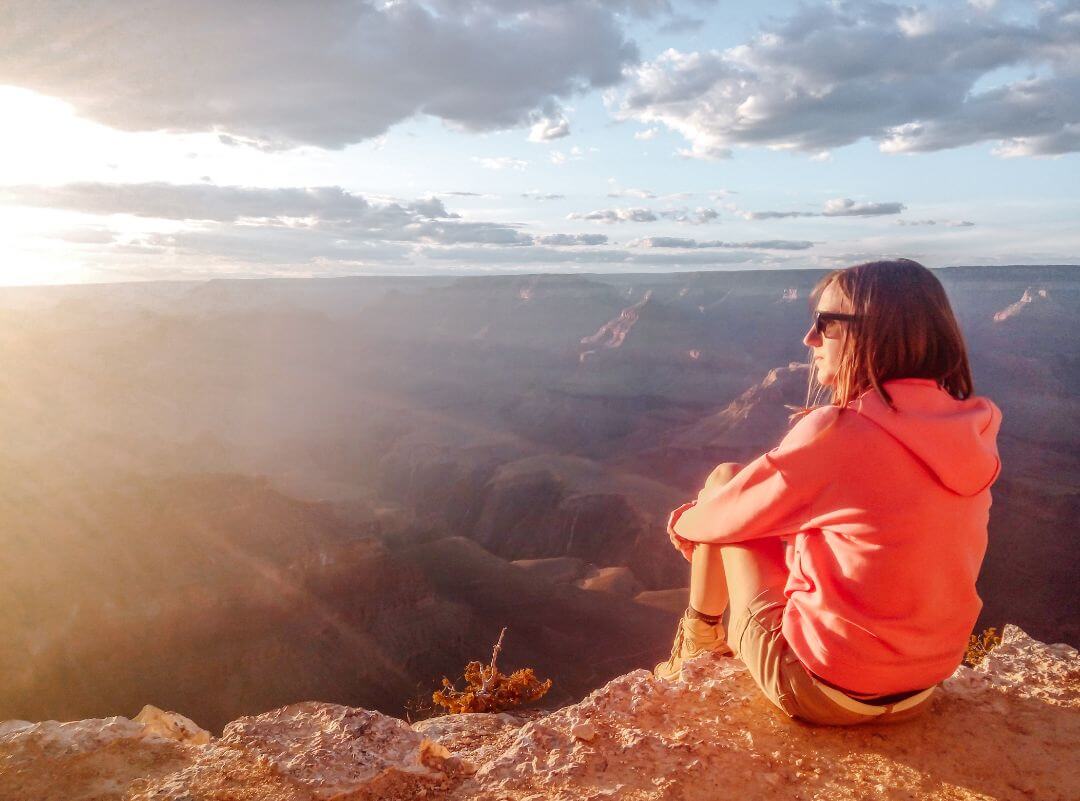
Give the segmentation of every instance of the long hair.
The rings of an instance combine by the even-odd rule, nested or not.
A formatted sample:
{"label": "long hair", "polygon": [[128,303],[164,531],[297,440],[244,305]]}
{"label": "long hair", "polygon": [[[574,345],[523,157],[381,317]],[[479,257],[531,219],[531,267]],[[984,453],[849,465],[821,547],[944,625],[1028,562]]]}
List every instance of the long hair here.
{"label": "long hair", "polygon": [[840,364],[835,387],[825,387],[817,382],[811,354],[806,409],[796,413],[793,418],[824,404],[823,397],[831,388],[829,403],[842,408],[870,389],[876,391],[889,408],[896,409],[892,399],[882,385],[888,380],[902,378],[925,378],[934,380],[953,397],[961,400],[972,396],[974,389],[965,342],[942,284],[929,269],[909,258],[865,263],[829,272],[818,281],[808,298],[812,314],[822,293],[834,283],[851,304],[851,310],[858,318],[842,324]]}

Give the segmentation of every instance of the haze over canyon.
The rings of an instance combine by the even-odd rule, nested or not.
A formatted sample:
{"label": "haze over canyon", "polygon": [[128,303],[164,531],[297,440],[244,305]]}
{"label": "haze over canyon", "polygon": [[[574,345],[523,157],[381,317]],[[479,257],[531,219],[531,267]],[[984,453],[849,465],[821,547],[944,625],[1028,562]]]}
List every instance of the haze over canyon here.
{"label": "haze over canyon", "polygon": [[[786,431],[788,408],[806,402],[807,296],[821,270],[665,274],[313,278],[8,288],[0,290],[3,450],[0,511],[5,543],[0,569],[0,720],[134,715],[145,703],[180,710],[207,728],[295,701],[320,700],[402,714],[408,702],[421,703],[442,675],[457,676],[466,662],[486,655],[504,625],[506,667],[530,666],[554,681],[550,704],[571,703],[606,681],[666,655],[688,570],[663,533],[667,513],[696,492],[717,462],[746,461],[773,447]],[[1080,268],[1071,265],[939,269],[969,346],[976,389],[1002,407],[1002,476],[993,489],[989,547],[978,588],[985,604],[978,629],[1013,622],[1041,641],[1080,643],[1073,527],[1080,513],[1080,319]]]}

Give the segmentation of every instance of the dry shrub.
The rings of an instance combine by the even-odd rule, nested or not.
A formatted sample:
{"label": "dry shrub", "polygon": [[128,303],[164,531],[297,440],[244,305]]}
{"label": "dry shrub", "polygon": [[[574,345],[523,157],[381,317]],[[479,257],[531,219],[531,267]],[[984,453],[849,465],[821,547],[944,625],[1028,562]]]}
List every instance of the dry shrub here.
{"label": "dry shrub", "polygon": [[442,689],[433,693],[432,698],[434,703],[446,709],[448,713],[502,712],[538,700],[551,688],[553,682],[549,679],[542,681],[537,679],[532,668],[518,670],[509,675],[502,674],[495,664],[507,629],[503,628],[493,650],[491,662],[486,667],[477,661],[470,662],[464,670],[465,688],[459,691],[448,678],[442,678]]}
{"label": "dry shrub", "polygon": [[978,635],[974,634],[970,636],[968,647],[963,662],[970,667],[974,667],[981,663],[993,648],[1000,644],[1001,636],[994,627],[990,627]]}

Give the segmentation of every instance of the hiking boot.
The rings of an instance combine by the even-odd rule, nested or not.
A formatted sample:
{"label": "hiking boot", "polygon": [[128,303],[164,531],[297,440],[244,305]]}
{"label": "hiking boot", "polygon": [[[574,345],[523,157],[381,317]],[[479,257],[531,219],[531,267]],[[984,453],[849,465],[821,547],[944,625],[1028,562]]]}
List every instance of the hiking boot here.
{"label": "hiking boot", "polygon": [[680,678],[683,661],[705,652],[713,652],[721,656],[733,656],[733,652],[727,644],[725,629],[721,623],[711,624],[697,618],[690,617],[685,613],[680,620],[669,660],[659,664],[654,669],[654,676],[663,679]]}

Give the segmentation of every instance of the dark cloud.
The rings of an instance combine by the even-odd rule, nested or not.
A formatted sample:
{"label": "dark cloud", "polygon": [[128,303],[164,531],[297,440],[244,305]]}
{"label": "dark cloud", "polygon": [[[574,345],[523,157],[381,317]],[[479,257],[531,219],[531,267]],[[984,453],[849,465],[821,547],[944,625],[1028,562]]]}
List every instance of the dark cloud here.
{"label": "dark cloud", "polygon": [[[620,100],[615,114],[647,124],[663,123],[689,140],[687,155],[712,158],[729,156],[735,147],[762,146],[816,153],[871,137],[886,152],[933,151],[987,141],[999,142],[995,152],[1002,156],[1053,155],[1080,150],[1080,3],[1041,3],[1032,23],[963,5],[942,9],[859,1],[800,6],[790,17],[772,21],[752,40],[729,50],[687,54],[670,49],[653,61],[627,70],[631,85]],[[1031,75],[1000,81],[1001,70],[1025,70]]]}
{"label": "dark cloud", "polygon": [[586,213],[570,213],[567,218],[573,220],[583,220],[599,222],[610,224],[625,222],[656,222],[659,218],[656,213],[646,208],[615,208],[598,210]]}
{"label": "dark cloud", "polygon": [[688,16],[676,15],[659,27],[658,32],[664,34],[675,34],[693,32],[699,31],[705,25],[705,20]]}
{"label": "dark cloud", "polygon": [[848,198],[838,198],[827,200],[821,212],[797,211],[735,211],[746,220],[760,220],[794,218],[825,217],[855,217],[892,215],[901,213],[906,207],[901,202],[858,202]]}
{"label": "dark cloud", "polygon": [[813,242],[801,240],[765,240],[741,242],[728,242],[715,240],[707,241],[700,241],[690,238],[668,237],[660,236],[640,239],[629,244],[645,248],[725,249],[768,250],[804,250],[813,247]]}
{"label": "dark cloud", "polygon": [[[229,142],[276,148],[307,144],[336,148],[383,134],[391,125],[423,113],[465,130],[482,131],[538,123],[537,113],[557,107],[557,99],[613,85],[621,79],[622,69],[637,62],[639,52],[624,30],[629,18],[670,13],[668,0],[562,0],[540,4],[518,0],[420,0],[330,0],[316,4],[246,0],[144,3],[140,0],[11,0],[0,14],[0,84],[13,84],[69,101],[86,117],[125,130],[218,131]],[[546,139],[560,135],[563,119],[544,127]]]}
{"label": "dark cloud", "polygon": [[[463,242],[514,245],[530,245],[532,237],[517,230],[518,226],[501,223],[463,221],[458,214],[449,212],[439,198],[430,197],[407,203],[376,203],[338,187],[296,188],[261,188],[157,183],[129,184],[76,183],[57,186],[14,186],[0,189],[0,203],[70,210],[96,215],[128,214],[142,217],[200,223],[205,230],[218,232],[231,225],[247,229],[240,237],[246,241],[256,235],[306,237],[315,242],[322,236],[347,243],[369,241],[459,243]],[[298,232],[294,234],[281,234],[282,229]]]}
{"label": "dark cloud", "polygon": [[546,246],[570,246],[581,245],[594,246],[606,244],[608,241],[608,236],[601,234],[553,234],[534,237],[534,244]]}
{"label": "dark cloud", "polygon": [[66,230],[53,234],[52,237],[73,244],[81,244],[96,245],[112,243],[116,240],[116,233],[106,228],[91,226],[84,226]]}
{"label": "dark cloud", "polygon": [[725,251],[696,251],[681,253],[670,253],[616,249],[598,249],[574,250],[537,247],[520,249],[512,248],[487,248],[477,247],[443,248],[427,247],[421,249],[419,255],[429,259],[441,261],[457,261],[467,264],[573,263],[582,264],[631,265],[637,267],[660,266],[703,266],[741,264],[759,265],[781,263],[782,259],[757,252]]}
{"label": "dark cloud", "polygon": [[683,209],[679,209],[669,210],[661,212],[661,216],[677,222],[698,225],[713,222],[719,219],[719,213],[715,210],[711,208],[698,208],[694,210]]}
{"label": "dark cloud", "polygon": [[387,263],[407,260],[412,255],[412,248],[399,243],[345,239],[324,231],[307,229],[236,226],[220,226],[205,230],[151,234],[127,244],[119,253],[171,254],[196,262],[267,264],[311,264],[325,262]]}
{"label": "dark cloud", "polygon": [[131,184],[114,184],[86,182],[53,186],[31,185],[0,188],[0,201],[21,205],[68,209],[94,214],[129,214],[145,217],[185,220],[235,221],[242,218],[301,218],[316,216],[324,220],[353,219],[370,215],[400,214],[411,219],[413,215],[451,217],[439,199],[425,200],[414,206],[387,205],[376,207],[363,197],[337,187],[293,188],[261,188],[207,185],[182,185],[159,182]]}
{"label": "dark cloud", "polygon": [[639,223],[648,222],[655,222],[662,218],[681,223],[697,225],[712,222],[719,218],[719,213],[711,208],[702,208],[692,209],[682,208],[657,211],[641,207],[603,209],[585,213],[570,213],[566,219],[592,221],[610,224],[629,222]]}
{"label": "dark cloud", "polygon": [[827,201],[821,215],[826,217],[843,216],[877,216],[899,214],[905,209],[904,204],[897,202],[881,202],[861,203],[850,199],[842,198]]}
{"label": "dark cloud", "polygon": [[930,219],[922,220],[897,220],[896,223],[902,226],[932,226],[941,225],[947,227],[957,228],[974,227],[975,223],[970,221],[956,220],[947,220],[941,221]]}

